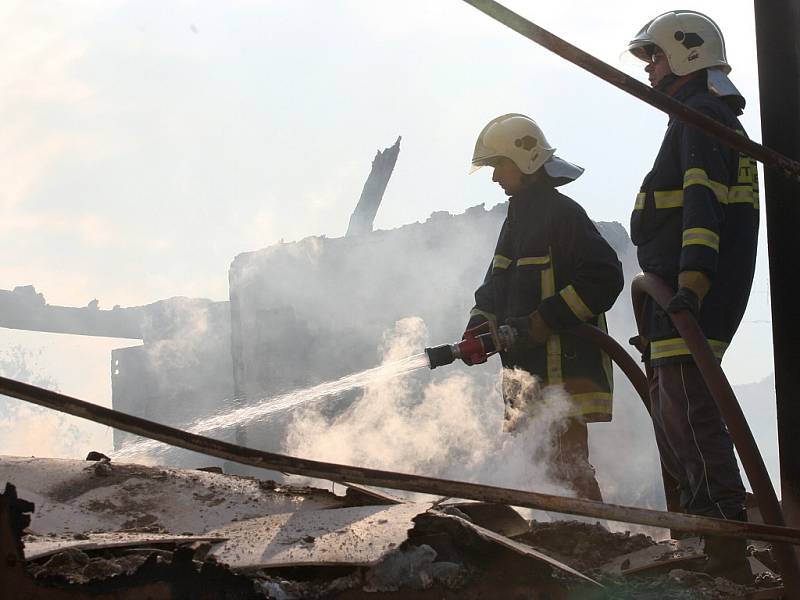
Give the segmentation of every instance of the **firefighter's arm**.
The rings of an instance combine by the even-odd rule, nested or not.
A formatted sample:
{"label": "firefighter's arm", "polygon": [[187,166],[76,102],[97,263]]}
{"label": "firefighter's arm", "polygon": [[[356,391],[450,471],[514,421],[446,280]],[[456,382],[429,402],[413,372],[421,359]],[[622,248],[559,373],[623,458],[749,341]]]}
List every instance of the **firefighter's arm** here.
{"label": "firefighter's arm", "polygon": [[491,277],[494,264],[494,259],[488,269],[483,282],[475,292],[475,305],[470,312],[470,316],[467,324],[465,330],[471,329],[489,321],[496,321],[495,304],[493,288],[491,284]]}
{"label": "firefighter's arm", "polygon": [[624,286],[624,280],[621,265],[614,250],[601,235],[583,210],[574,215],[574,242],[571,248],[560,249],[562,256],[569,257],[573,266],[573,274],[568,284],[552,296],[543,300],[540,305],[538,311],[543,322],[551,331],[560,331],[592,319],[596,316],[610,309]]}
{"label": "firefighter's arm", "polygon": [[[695,128],[684,125],[681,137],[681,165],[683,172],[683,199],[680,271],[678,278],[678,290],[668,307],[669,313],[687,309],[697,316],[703,300],[710,288],[717,271],[721,223],[723,218],[722,203],[726,202],[728,191],[728,169],[723,158],[725,150],[719,142]],[[713,117],[713,113],[705,109],[706,114]]]}

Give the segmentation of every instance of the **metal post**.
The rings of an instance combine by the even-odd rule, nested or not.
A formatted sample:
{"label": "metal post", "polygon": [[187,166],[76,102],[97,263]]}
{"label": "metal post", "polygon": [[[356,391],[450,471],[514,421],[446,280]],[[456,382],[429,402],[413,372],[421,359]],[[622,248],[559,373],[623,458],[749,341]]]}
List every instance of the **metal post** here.
{"label": "metal post", "polygon": [[[800,288],[800,184],[773,168],[765,167],[766,208],[770,273],[772,316],[782,499],[783,510],[787,524],[797,526],[800,522],[800,438],[797,433],[800,426],[800,370],[797,365],[797,345],[800,340],[800,320],[798,313]],[[762,137],[764,144],[790,158],[800,158],[800,45],[798,35],[800,28],[800,0],[754,0],[761,107]]]}

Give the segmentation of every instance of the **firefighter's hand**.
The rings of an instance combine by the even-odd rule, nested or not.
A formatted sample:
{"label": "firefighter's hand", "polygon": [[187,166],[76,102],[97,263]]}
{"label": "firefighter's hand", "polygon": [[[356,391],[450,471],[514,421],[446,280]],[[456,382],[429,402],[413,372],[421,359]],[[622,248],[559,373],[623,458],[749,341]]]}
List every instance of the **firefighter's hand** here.
{"label": "firefighter's hand", "polygon": [[698,271],[681,271],[678,276],[678,288],[687,288],[696,294],[698,298],[698,305],[701,305],[704,299],[711,287],[711,280],[704,272]]}
{"label": "firefighter's hand", "polygon": [[[474,330],[479,327],[485,327],[486,331],[490,331],[491,324],[490,323],[491,320],[482,314],[478,314],[471,317],[466,325],[465,330],[463,334],[461,340],[466,339],[467,335],[470,331]],[[496,320],[494,324],[496,327]]]}
{"label": "firefighter's hand", "polygon": [[543,344],[552,332],[548,325],[544,321],[537,310],[529,315],[521,317],[511,317],[506,320],[505,324],[516,330],[518,336],[518,340],[526,345],[538,345]]}
{"label": "firefighter's hand", "polygon": [[667,307],[667,312],[672,314],[687,310],[696,318],[698,317],[700,308],[700,300],[697,294],[689,288],[681,287],[670,301]]}
{"label": "firefighter's hand", "polygon": [[531,320],[530,316],[524,316],[522,317],[511,317],[506,319],[505,324],[515,330],[519,341],[525,340],[530,337],[531,325]]}

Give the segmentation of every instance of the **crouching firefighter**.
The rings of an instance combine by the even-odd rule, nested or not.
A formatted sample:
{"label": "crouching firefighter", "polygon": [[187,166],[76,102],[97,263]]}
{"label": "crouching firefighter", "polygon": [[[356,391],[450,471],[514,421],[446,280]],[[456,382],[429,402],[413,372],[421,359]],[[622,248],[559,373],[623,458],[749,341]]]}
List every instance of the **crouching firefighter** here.
{"label": "crouching firefighter", "polygon": [[486,277],[476,292],[466,334],[480,326],[506,324],[517,331],[517,340],[501,355],[504,372],[503,390],[507,424],[512,404],[521,400],[506,383],[510,376],[508,369],[519,368],[535,376],[542,386],[562,386],[570,400],[569,410],[561,421],[553,424],[554,457],[548,467],[550,475],[585,499],[602,501],[602,495],[589,459],[587,423],[611,421],[613,380],[610,358],[595,345],[568,334],[569,329],[585,321],[606,330],[604,312],[611,308],[623,286],[622,268],[615,252],[601,235],[580,205],[555,189],[578,178],[584,170],[557,157],[536,122],[522,114],[507,114],[494,119],[480,132],[472,159],[473,171],[483,166],[493,167],[493,179],[509,197],[508,209]]}
{"label": "crouching firefighter", "polygon": [[[675,291],[666,312],[690,311],[695,317],[720,361],[744,314],[754,274],[759,216],[757,171],[755,161],[691,126],[671,117],[652,170],[646,175],[637,197],[631,220],[631,238],[637,249],[640,267],[663,278]],[[682,508],[686,513],[745,521],[745,493],[730,436],[719,411],[687,347],[666,313],[649,300],[642,315],[645,358],[651,363],[650,401],[658,448],[665,468],[679,483]],[[694,11],[676,11],[660,15],[642,27],[627,49],[644,62],[651,86],[745,135],[738,117],[744,107],[744,99],[728,78],[729,71],[722,34],[712,19]],[[708,536],[705,541],[707,571],[743,582],[751,580],[745,541]]]}

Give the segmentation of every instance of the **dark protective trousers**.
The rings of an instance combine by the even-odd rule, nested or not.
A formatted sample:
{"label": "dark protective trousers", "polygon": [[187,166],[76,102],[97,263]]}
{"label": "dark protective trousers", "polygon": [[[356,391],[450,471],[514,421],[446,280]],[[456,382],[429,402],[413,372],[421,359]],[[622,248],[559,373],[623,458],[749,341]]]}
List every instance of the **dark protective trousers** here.
{"label": "dark protective trousers", "polygon": [[664,468],[679,482],[681,508],[687,513],[720,518],[739,519],[744,509],[745,492],[735,455],[732,440],[716,405],[696,365],[692,362],[671,364],[653,367],[650,388],[651,411],[657,443]]}
{"label": "dark protective trousers", "polygon": [[600,488],[595,475],[595,470],[589,461],[588,436],[587,424],[577,419],[571,418],[562,424],[563,428],[554,436],[555,452],[547,470],[549,476],[571,487],[580,498],[602,502],[603,500]]}

